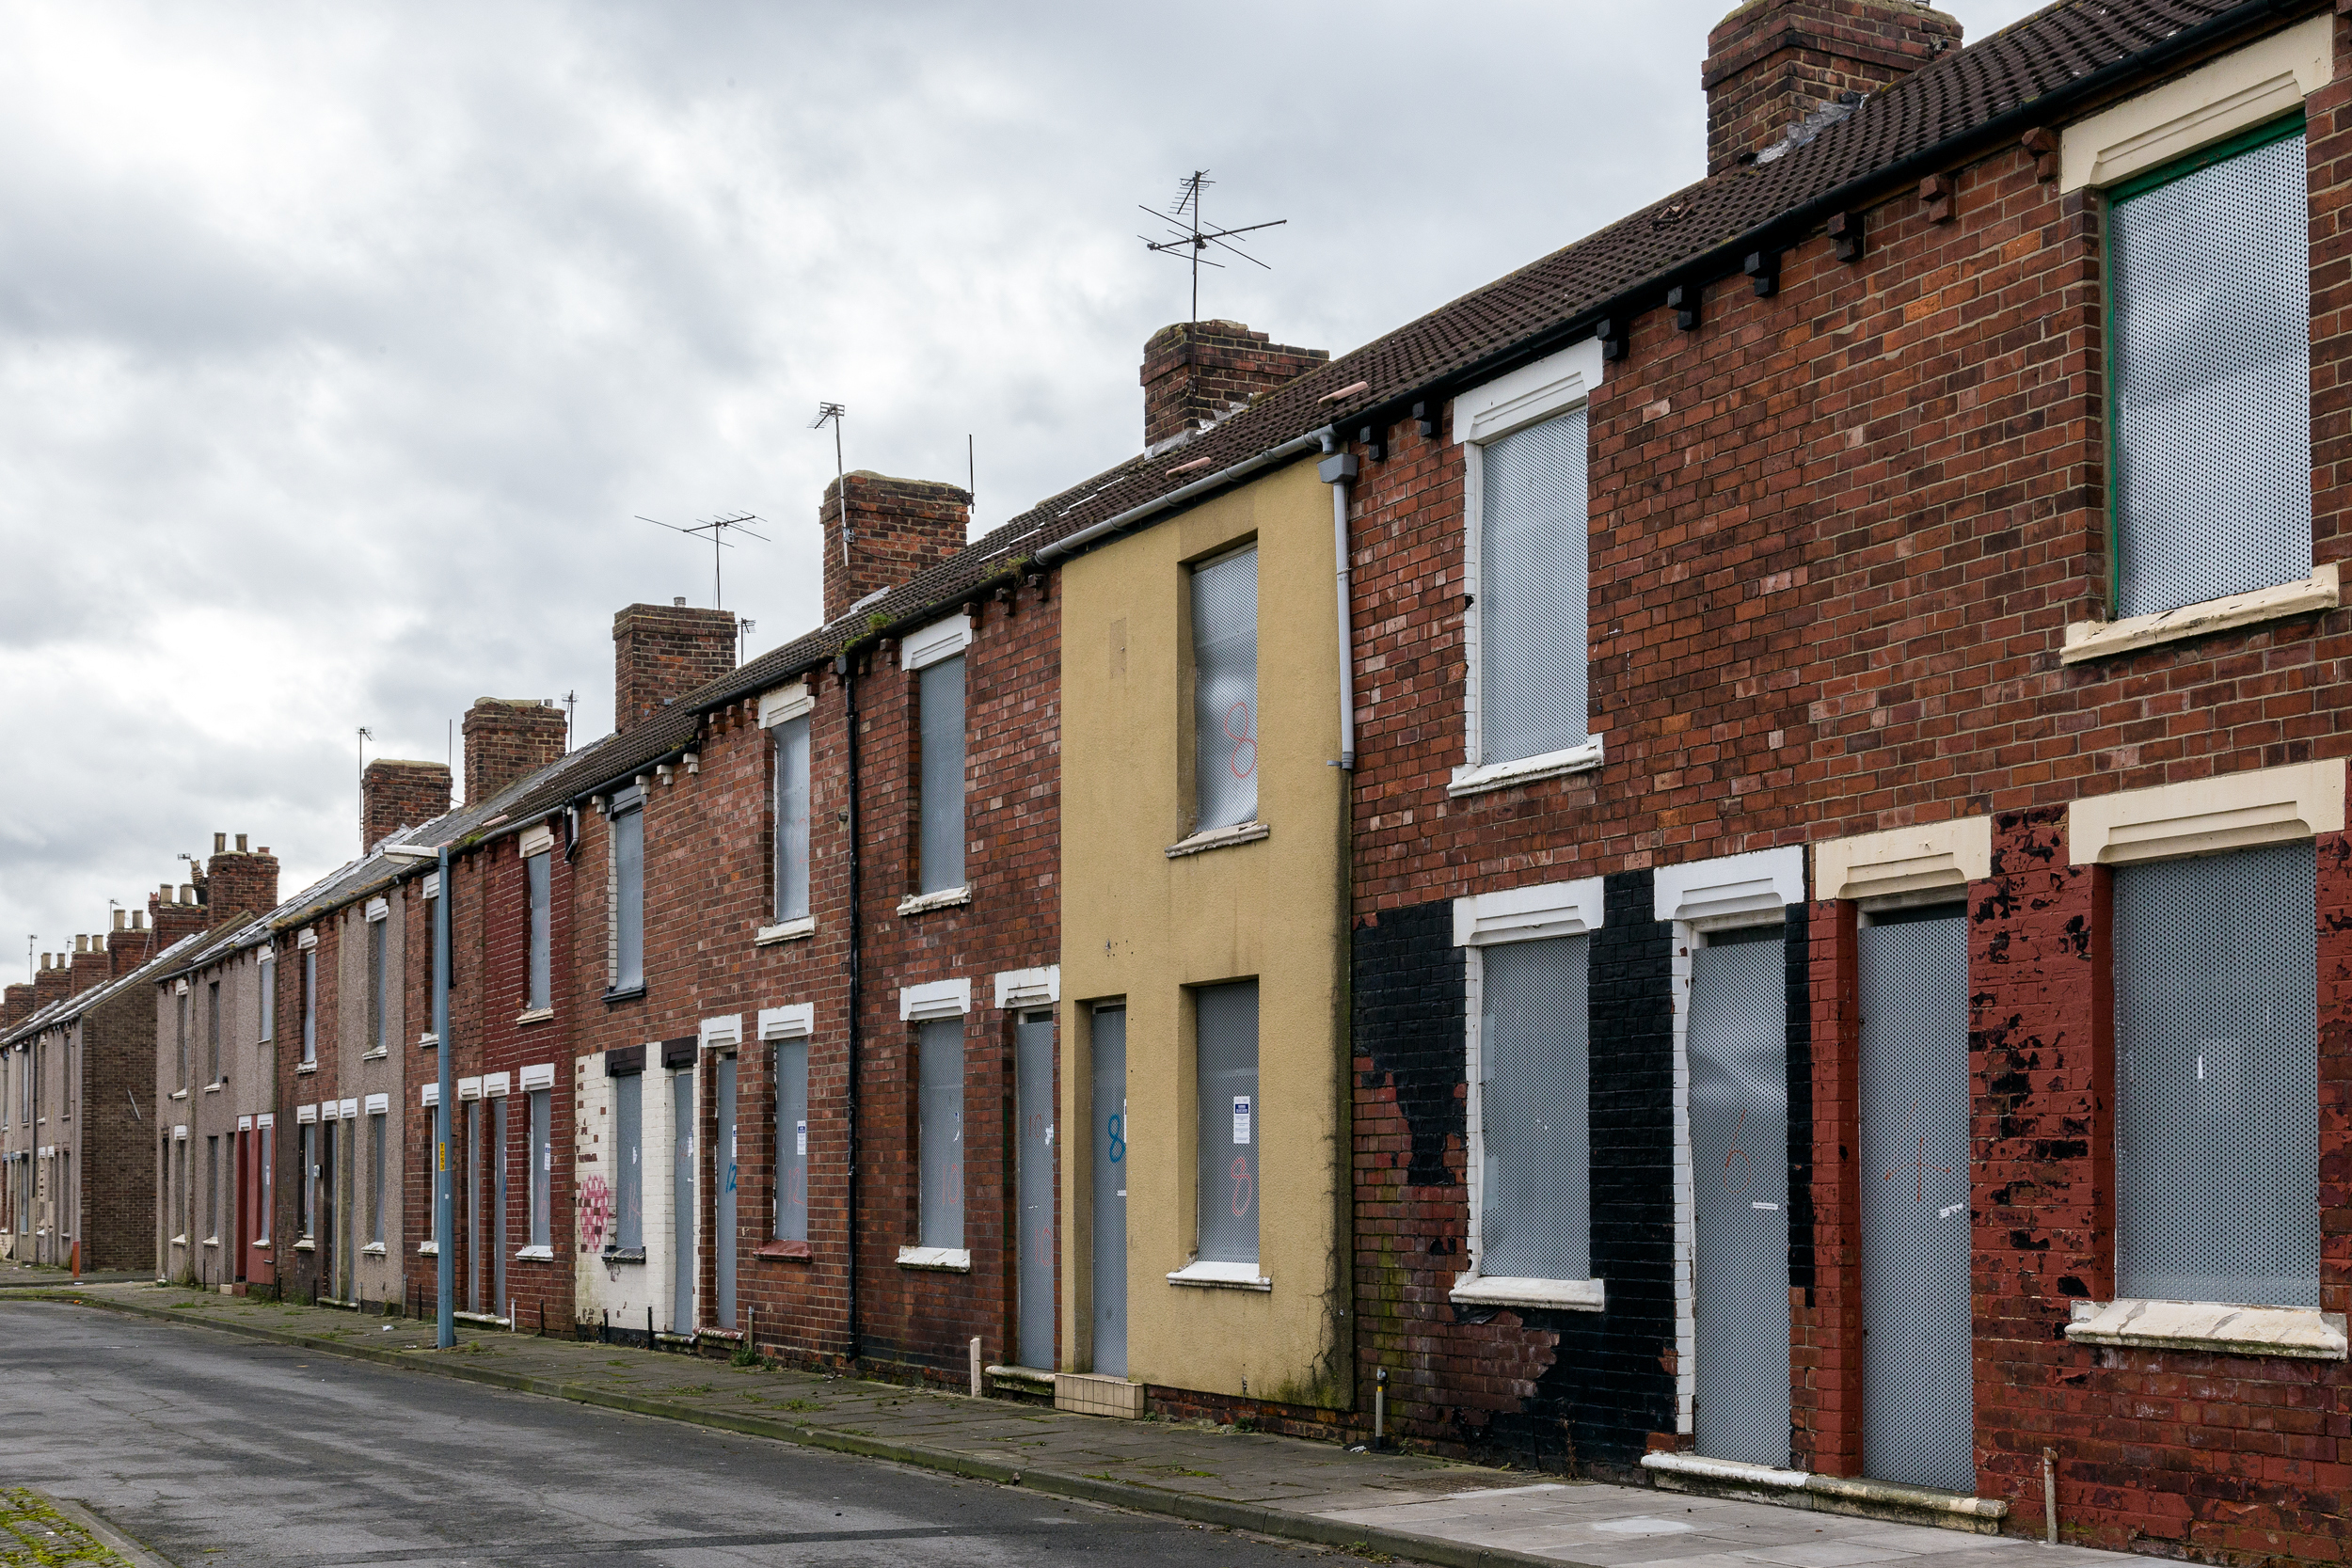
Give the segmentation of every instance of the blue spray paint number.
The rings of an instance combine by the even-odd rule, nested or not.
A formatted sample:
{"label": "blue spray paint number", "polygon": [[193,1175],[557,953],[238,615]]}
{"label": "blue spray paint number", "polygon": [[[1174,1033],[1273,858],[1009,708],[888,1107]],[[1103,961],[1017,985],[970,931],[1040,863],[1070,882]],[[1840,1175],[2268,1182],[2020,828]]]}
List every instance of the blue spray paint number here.
{"label": "blue spray paint number", "polygon": [[1123,1134],[1123,1116],[1114,1115],[1108,1118],[1107,1129],[1109,1142],[1107,1157],[1111,1163],[1122,1163],[1127,1148]]}

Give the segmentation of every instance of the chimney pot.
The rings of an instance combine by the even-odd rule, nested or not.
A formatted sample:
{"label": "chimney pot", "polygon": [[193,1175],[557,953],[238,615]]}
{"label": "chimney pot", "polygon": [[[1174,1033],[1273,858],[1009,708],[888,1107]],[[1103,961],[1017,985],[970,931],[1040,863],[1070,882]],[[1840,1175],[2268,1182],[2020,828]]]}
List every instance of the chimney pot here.
{"label": "chimney pot", "polygon": [[86,955],[90,951],[89,942],[89,937],[86,934],[80,934],[75,937],[75,945],[74,950],[77,955]]}
{"label": "chimney pot", "polygon": [[142,931],[146,929],[146,911],[133,911],[132,915],[132,930],[136,931]]}
{"label": "chimney pot", "polygon": [[117,931],[122,931],[128,928],[129,911],[118,908],[113,912],[113,929]]}
{"label": "chimney pot", "polygon": [[1145,345],[1140,378],[1145,393],[1145,447],[1152,450],[1184,433],[1213,423],[1237,405],[1246,406],[1256,394],[1273,389],[1328,361],[1327,351],[1273,344],[1268,334],[1253,331],[1243,324],[1222,320],[1171,325],[1153,334]]}
{"label": "chimney pot", "polygon": [[193,906],[196,902],[196,890],[194,884],[181,884],[179,903],[185,906]]}
{"label": "chimney pot", "polygon": [[[235,852],[242,854],[249,852],[247,847],[247,833],[237,833],[235,837]],[[266,848],[262,852],[266,853]]]}
{"label": "chimney pot", "polygon": [[227,852],[227,833],[216,832],[214,835],[213,854],[219,854]]}
{"label": "chimney pot", "polygon": [[1782,142],[1804,140],[1856,104],[1962,43],[1963,28],[1955,19],[1915,0],[1749,0],[1722,20],[1710,33],[1702,75],[1708,118],[1708,169],[1711,177],[1757,160]]}
{"label": "chimney pot", "polygon": [[674,608],[684,608],[686,605],[686,598],[682,595],[674,597],[673,604]]}

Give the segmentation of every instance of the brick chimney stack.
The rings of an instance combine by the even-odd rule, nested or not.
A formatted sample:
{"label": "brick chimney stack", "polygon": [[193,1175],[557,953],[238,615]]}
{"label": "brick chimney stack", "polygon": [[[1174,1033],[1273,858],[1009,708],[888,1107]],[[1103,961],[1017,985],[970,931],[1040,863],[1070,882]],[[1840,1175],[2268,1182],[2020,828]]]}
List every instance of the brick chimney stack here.
{"label": "brick chimney stack", "polygon": [[564,708],[538,699],[501,699],[483,697],[475,700],[462,722],[466,805],[477,806],[511,784],[560,759],[565,753],[567,722]]}
{"label": "brick chimney stack", "polygon": [[1256,332],[1240,323],[1221,320],[1167,325],[1147,341],[1139,379],[1145,392],[1145,444],[1148,449],[1211,422],[1255,397],[1328,361],[1328,351],[1273,344],[1268,334]]}
{"label": "brick chimney stack", "polygon": [[615,614],[613,628],[615,651],[615,733],[625,733],[659,714],[664,705],[736,669],[737,616],[726,610],[688,608],[680,597],[668,606],[632,604]]}
{"label": "brick chimney stack", "polygon": [[[362,775],[361,849],[364,854],[399,828],[416,826],[444,815],[452,809],[450,770],[445,764],[425,761],[380,758],[367,765]],[[472,720],[468,718],[469,766],[472,757],[470,739]]]}
{"label": "brick chimney stack", "polygon": [[1711,32],[1701,79],[1708,103],[1708,173],[1715,176],[1754,159],[1815,117],[1836,114],[1846,96],[1876,92],[1963,43],[1963,25],[1952,17],[1912,0],[1751,0],[1727,15]]}
{"label": "brick chimney stack", "polygon": [[246,834],[237,834],[235,850],[227,848],[227,834],[215,834],[215,851],[207,863],[208,893],[206,911],[214,929],[247,920],[274,909],[278,901],[278,863],[265,846],[255,851],[246,850]]}
{"label": "brick chimney stack", "polygon": [[78,995],[106,982],[111,976],[104,934],[101,933],[94,939],[88,934],[77,935],[70,971],[70,987],[72,994]]}
{"label": "brick chimney stack", "polygon": [[35,983],[37,1009],[46,1007],[72,993],[72,982],[68,964],[69,955],[45,953],[40,956],[40,965]]}
{"label": "brick chimney stack", "polygon": [[893,478],[860,469],[846,475],[850,544],[845,556],[842,541],[841,479],[826,487],[819,515],[824,534],[824,616],[830,625],[868,595],[903,584],[927,568],[959,552],[967,542],[971,499],[969,492],[951,483]]}
{"label": "brick chimney stack", "polygon": [[0,995],[0,1032],[11,1028],[35,1011],[37,991],[34,983],[29,982],[8,985]]}
{"label": "brick chimney stack", "polygon": [[183,938],[206,929],[208,912],[199,901],[194,884],[182,884],[176,891],[170,883],[164,883],[149,900],[149,917],[154,930],[153,954],[159,954]]}

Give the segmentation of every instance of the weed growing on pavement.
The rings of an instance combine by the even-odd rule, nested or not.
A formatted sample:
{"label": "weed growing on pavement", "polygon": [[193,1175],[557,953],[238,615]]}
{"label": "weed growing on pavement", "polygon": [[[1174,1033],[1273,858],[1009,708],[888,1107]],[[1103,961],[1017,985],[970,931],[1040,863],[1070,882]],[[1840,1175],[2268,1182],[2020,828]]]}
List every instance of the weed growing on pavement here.
{"label": "weed growing on pavement", "polygon": [[705,1395],[715,1391],[715,1385],[709,1384],[688,1385],[675,1386],[668,1391],[676,1395]]}
{"label": "weed growing on pavement", "polygon": [[780,1408],[787,1410],[800,1412],[819,1411],[824,1408],[819,1402],[796,1398],[781,1402]]}
{"label": "weed growing on pavement", "polygon": [[0,1568],[61,1568],[65,1565],[82,1565],[86,1568],[127,1568],[124,1560],[92,1536],[85,1528],[62,1514],[39,1494],[27,1489],[0,1490]]}

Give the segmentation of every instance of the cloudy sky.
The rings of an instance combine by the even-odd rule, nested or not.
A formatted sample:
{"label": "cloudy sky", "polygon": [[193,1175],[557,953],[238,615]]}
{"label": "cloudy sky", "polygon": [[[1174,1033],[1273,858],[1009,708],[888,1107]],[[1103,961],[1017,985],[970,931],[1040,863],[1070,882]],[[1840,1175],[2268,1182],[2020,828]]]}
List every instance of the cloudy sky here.
{"label": "cloudy sky", "polygon": [[[725,604],[756,620],[755,652],[818,619],[817,504],[834,452],[806,424],[820,398],[845,402],[850,465],[959,481],[974,437],[982,530],[1140,446],[1139,345],[1186,310],[1184,270],[1136,240],[1188,168],[1212,170],[1211,220],[1288,219],[1255,246],[1274,267],[1204,274],[1202,311],[1341,352],[1573,238],[1703,171],[1703,38],[1728,0],[1490,0],[1483,5],[731,4],[38,5],[0,1],[0,956],[67,947],[229,831],[277,849],[289,894],[357,849],[357,729],[373,730],[370,756],[443,757],[448,725],[477,696],[577,697],[579,740],[611,727],[611,613],[630,601],[711,603],[710,551],[646,524],[745,509],[773,524],[729,557]],[[2037,8],[2026,0],[1957,0],[1971,40]]]}

